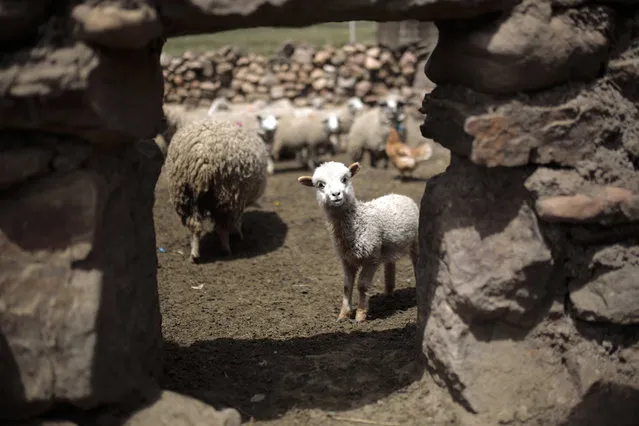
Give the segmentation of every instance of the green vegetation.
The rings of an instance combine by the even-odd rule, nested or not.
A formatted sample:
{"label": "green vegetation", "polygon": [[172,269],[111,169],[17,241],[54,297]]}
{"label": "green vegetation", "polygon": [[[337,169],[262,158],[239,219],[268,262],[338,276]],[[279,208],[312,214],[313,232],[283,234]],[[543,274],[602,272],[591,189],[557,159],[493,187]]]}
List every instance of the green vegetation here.
{"label": "green vegetation", "polygon": [[[248,52],[270,55],[275,52],[288,40],[298,43],[304,42],[315,47],[320,47],[325,44],[340,45],[349,42],[349,29],[348,22],[341,23],[328,23],[302,28],[277,28],[263,27],[228,31],[220,33],[178,37],[168,40],[163,51],[171,55],[179,55],[188,50],[199,52],[214,50],[226,45],[233,45]],[[376,22],[358,21],[356,27],[356,42],[369,43],[375,42],[376,37]]]}

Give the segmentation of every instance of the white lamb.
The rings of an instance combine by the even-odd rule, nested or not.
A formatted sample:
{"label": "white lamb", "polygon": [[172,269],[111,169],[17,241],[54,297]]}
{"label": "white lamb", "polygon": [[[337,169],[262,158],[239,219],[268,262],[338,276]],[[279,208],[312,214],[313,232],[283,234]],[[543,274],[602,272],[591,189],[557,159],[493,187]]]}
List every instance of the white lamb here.
{"label": "white lamb", "polygon": [[357,173],[360,167],[359,163],[353,163],[348,167],[338,162],[327,162],[316,168],[313,175],[299,177],[298,181],[303,185],[316,188],[316,199],[325,212],[335,248],[341,260],[344,274],[344,289],[342,306],[337,320],[350,319],[353,287],[357,271],[361,268],[358,285],[359,297],[355,320],[361,322],[366,320],[368,309],[368,292],[379,265],[384,263],[385,281],[385,294],[391,295],[395,286],[395,262],[404,255],[410,255],[415,273],[418,251],[418,231],[419,209],[416,203],[409,197],[397,194],[389,194],[364,203],[356,198],[351,180]]}
{"label": "white lamb", "polygon": [[312,170],[318,165],[318,157],[322,151],[322,148],[331,146],[331,136],[339,131],[339,119],[335,113],[316,112],[307,116],[286,115],[279,118],[277,125],[277,129],[275,130],[272,154],[275,161],[279,160],[281,151],[286,150],[296,151],[299,162]]}

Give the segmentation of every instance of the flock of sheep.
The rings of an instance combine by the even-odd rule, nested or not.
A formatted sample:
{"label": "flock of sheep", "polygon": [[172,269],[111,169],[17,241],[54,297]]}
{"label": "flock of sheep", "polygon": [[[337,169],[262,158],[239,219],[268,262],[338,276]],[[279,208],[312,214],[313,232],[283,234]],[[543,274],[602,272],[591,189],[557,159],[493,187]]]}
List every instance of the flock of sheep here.
{"label": "flock of sheep", "polygon": [[[301,167],[313,171],[313,176],[302,176],[297,180],[303,185],[315,188],[317,201],[326,215],[334,244],[342,263],[344,275],[344,295],[339,320],[350,318],[352,293],[357,272],[361,269],[358,283],[359,301],[355,315],[356,322],[365,321],[368,310],[368,293],[376,271],[383,263],[386,294],[392,294],[395,284],[395,263],[402,255],[409,255],[415,268],[417,257],[417,235],[419,210],[415,202],[406,196],[391,193],[367,202],[358,201],[351,180],[358,172],[363,155],[368,152],[372,168],[382,159],[388,167],[391,140],[406,132],[402,125],[406,116],[403,103],[397,96],[390,95],[375,106],[367,108],[359,98],[352,98],[342,107],[330,109],[319,105],[309,108],[295,108],[287,103],[257,104],[242,107],[230,105],[223,100],[215,100],[208,110],[185,111],[176,106],[164,105],[167,130],[156,138],[156,142],[165,154],[165,170],[169,185],[170,198],[183,224],[191,233],[191,262],[198,263],[204,220],[211,219],[223,250],[230,255],[230,234],[236,234],[242,239],[242,216],[246,207],[256,202],[264,193],[268,177],[274,173],[274,163],[286,155],[295,156]],[[319,163],[320,155],[332,155],[346,150],[354,162],[349,166],[333,161]]]}

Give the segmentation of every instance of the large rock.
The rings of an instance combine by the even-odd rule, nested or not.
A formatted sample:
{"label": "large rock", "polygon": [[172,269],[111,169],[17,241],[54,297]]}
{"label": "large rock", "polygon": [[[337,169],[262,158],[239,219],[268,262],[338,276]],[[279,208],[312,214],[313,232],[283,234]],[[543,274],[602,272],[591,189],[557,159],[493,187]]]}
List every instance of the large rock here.
{"label": "large rock", "polygon": [[[153,191],[161,163],[148,157],[160,151],[141,151],[142,146],[131,146],[108,154],[86,157],[71,171],[56,171],[21,184],[15,184],[3,193],[0,209],[0,301],[0,418],[15,418],[34,415],[62,400],[84,408],[120,401],[133,393],[142,393],[155,387],[161,370],[161,321],[156,281],[155,237],[152,215]],[[68,157],[51,163],[60,165],[63,170],[70,164]],[[26,141],[24,149],[34,149]],[[76,152],[82,152],[82,146],[76,146]]]}
{"label": "large rock", "polygon": [[[0,127],[11,128],[36,129],[77,135],[97,144],[113,144],[153,137],[162,131],[161,119],[162,115],[163,77],[159,62],[162,40],[157,38],[148,43],[141,49],[121,49],[116,51],[97,48],[77,39],[66,30],[66,23],[58,18],[50,18],[48,23],[42,26],[37,46],[24,47],[15,52],[3,54],[3,60],[0,64],[0,88],[3,95],[0,99]],[[105,31],[101,37],[112,39],[111,32]]]}
{"label": "large rock", "polygon": [[528,203],[529,193],[522,185],[528,174],[527,170],[492,171],[473,164],[467,160],[454,156],[445,176],[436,179],[437,185],[427,192],[428,204],[423,206],[430,223],[424,231],[431,243],[432,254],[440,260],[436,279],[443,285],[447,300],[457,313],[469,322],[501,319],[516,324],[526,320],[523,316],[536,312],[553,283],[552,274],[555,267],[551,251],[543,236],[534,211]]}
{"label": "large rock", "polygon": [[609,323],[622,325],[629,324],[639,324],[639,267],[639,245],[629,246],[619,244],[602,248],[586,250],[586,259],[580,269],[585,277],[574,279],[571,285],[570,300],[574,314],[577,318],[587,321],[601,323]]}
{"label": "large rock", "polygon": [[607,61],[610,43],[609,35],[616,23],[613,9],[602,6],[585,6],[577,8],[555,8],[550,0],[524,0],[509,13],[493,19],[482,19],[463,21],[438,21],[439,39],[426,67],[426,74],[436,84],[459,84],[481,92],[494,93],[508,93],[540,89],[577,79],[590,79],[600,75]]}
{"label": "large rock", "polygon": [[[630,387],[630,398],[619,404],[619,415],[605,408],[593,414],[588,424],[605,424],[615,415],[615,424],[630,425],[636,418],[632,389],[639,381],[639,362],[627,363],[639,348],[635,344],[639,331],[601,330],[577,324],[570,318],[570,312],[581,315],[574,300],[572,309],[565,310],[566,293],[565,274],[574,270],[581,271],[584,277],[592,275],[584,265],[589,259],[570,248],[561,228],[538,222],[532,207],[533,192],[528,192],[523,183],[530,177],[531,168],[487,169],[453,154],[451,164],[445,173],[430,179],[422,199],[420,213],[420,257],[417,270],[418,322],[423,334],[422,348],[430,371],[446,386],[458,402],[475,415],[472,424],[561,424],[568,419],[582,418],[581,410],[588,410],[596,395],[609,395],[609,386]],[[599,315],[623,317],[627,321],[636,311],[629,300],[622,304],[614,290],[623,291],[630,299],[630,280],[608,290],[607,301],[616,305],[607,310],[599,309]],[[631,256],[617,253],[600,261],[608,267],[625,268]],[[627,352],[611,355],[608,348],[617,346]],[[611,343],[603,345],[598,333],[605,334]],[[597,301],[597,307],[602,309],[605,302]]]}
{"label": "large rock", "polygon": [[520,96],[516,99],[488,96],[457,86],[439,86],[425,97],[421,111],[427,115],[422,129],[426,136],[434,139],[458,154],[470,157],[473,162],[490,167],[503,166],[513,167],[525,165],[529,163],[548,164],[552,163],[584,169],[588,168],[603,169],[610,173],[625,173],[624,181],[634,174],[630,153],[623,141],[627,139],[634,140],[639,132],[639,110],[610,82],[602,80],[583,85],[560,86],[548,91]]}
{"label": "large rock", "polygon": [[389,21],[414,20],[429,21],[437,19],[468,18],[478,16],[488,12],[506,10],[521,0],[434,0],[422,1],[400,0],[390,3],[383,0],[354,1],[334,0],[323,1],[320,7],[300,7],[297,0],[282,0],[275,2],[268,0],[250,0],[231,2],[222,2],[215,0],[190,0],[178,2],[170,0],[157,0],[158,6],[168,36],[175,36],[258,26],[286,26],[301,27],[316,23],[354,20]]}
{"label": "large rock", "polygon": [[200,401],[171,391],[163,391],[156,400],[149,403],[144,407],[128,416],[123,416],[116,413],[106,413],[97,417],[97,423],[101,426],[109,426],[113,425],[124,426],[196,426],[204,425],[209,426],[238,426],[242,423],[240,414],[235,409],[226,409],[218,410]]}

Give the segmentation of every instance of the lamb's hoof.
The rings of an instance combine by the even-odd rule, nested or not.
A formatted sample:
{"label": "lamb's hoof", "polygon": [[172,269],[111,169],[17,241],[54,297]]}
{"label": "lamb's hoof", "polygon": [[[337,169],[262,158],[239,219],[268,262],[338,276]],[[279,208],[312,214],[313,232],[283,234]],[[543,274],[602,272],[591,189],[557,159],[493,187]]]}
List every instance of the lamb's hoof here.
{"label": "lamb's hoof", "polygon": [[366,321],[367,317],[367,311],[358,309],[356,312],[355,321],[359,323],[364,322]]}
{"label": "lamb's hoof", "polygon": [[193,264],[199,264],[200,260],[200,257],[198,256],[191,255],[190,258],[190,262]]}
{"label": "lamb's hoof", "polygon": [[338,322],[349,320],[351,315],[351,310],[342,309],[337,319]]}

